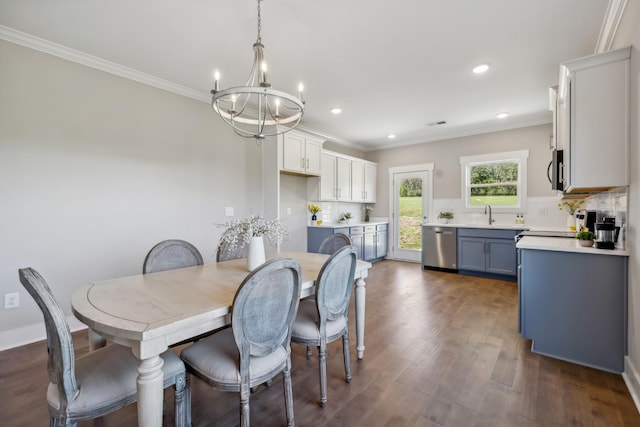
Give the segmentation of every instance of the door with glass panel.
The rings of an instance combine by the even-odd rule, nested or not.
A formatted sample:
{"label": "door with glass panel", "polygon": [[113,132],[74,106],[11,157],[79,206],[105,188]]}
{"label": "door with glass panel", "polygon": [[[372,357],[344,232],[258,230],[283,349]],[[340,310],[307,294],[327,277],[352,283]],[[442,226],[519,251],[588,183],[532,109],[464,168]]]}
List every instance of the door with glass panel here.
{"label": "door with glass panel", "polygon": [[431,196],[430,170],[418,170],[406,172],[392,172],[392,218],[393,222],[392,233],[392,246],[391,251],[393,259],[421,262],[421,239],[422,223],[427,221]]}

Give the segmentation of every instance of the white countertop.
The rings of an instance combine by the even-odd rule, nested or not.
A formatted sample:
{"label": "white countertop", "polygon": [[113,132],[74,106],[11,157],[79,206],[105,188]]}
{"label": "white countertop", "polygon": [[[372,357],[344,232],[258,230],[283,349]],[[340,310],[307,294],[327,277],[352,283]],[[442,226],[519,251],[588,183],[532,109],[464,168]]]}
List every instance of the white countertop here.
{"label": "white countertop", "polygon": [[629,250],[617,249],[610,250],[608,249],[599,249],[594,246],[592,247],[581,247],[576,239],[556,237],[525,236],[520,239],[516,245],[517,249],[529,249],[555,251],[603,255],[624,256],[629,256]]}
{"label": "white countertop", "polygon": [[495,223],[491,225],[487,224],[469,223],[448,223],[446,224],[438,222],[432,223],[423,223],[422,226],[435,226],[444,227],[467,228],[499,229],[518,230],[544,231],[561,232],[566,232],[570,230],[565,226],[560,227],[556,226],[546,226],[510,223],[506,224],[497,224]]}
{"label": "white countertop", "polygon": [[525,224],[490,224],[456,223],[444,223],[436,222],[434,223],[423,223],[422,226],[452,227],[459,228],[475,228],[498,229],[523,230],[529,230],[533,228]]}

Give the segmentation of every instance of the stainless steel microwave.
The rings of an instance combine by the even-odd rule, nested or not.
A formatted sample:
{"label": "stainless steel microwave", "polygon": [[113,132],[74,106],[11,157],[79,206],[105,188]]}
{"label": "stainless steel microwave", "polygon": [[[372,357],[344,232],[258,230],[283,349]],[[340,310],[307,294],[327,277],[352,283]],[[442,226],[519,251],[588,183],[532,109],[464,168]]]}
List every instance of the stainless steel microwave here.
{"label": "stainless steel microwave", "polygon": [[547,174],[553,190],[564,191],[564,173],[563,154],[563,150],[552,150],[552,160],[549,164]]}

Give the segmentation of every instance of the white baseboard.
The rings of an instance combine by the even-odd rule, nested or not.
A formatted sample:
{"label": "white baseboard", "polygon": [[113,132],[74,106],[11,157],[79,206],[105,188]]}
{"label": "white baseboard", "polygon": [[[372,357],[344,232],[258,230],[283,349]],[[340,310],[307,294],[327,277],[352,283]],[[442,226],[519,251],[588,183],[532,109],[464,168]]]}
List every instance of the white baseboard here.
{"label": "white baseboard", "polygon": [[[40,323],[0,332],[0,351],[2,351],[21,346],[44,340],[46,339],[46,335],[44,322]],[[88,327],[73,316],[69,316],[66,320],[72,333],[73,332],[87,328]]]}
{"label": "white baseboard", "polygon": [[628,356],[625,356],[625,369],[622,375],[626,385],[639,412],[640,412],[640,373],[629,358]]}

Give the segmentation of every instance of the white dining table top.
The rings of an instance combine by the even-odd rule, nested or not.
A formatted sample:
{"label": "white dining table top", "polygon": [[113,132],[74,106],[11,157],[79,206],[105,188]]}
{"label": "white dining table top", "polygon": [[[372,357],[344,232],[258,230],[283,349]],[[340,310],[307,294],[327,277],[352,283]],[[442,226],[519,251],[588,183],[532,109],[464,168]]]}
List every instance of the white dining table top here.
{"label": "white dining table top", "polygon": [[[162,351],[172,344],[204,333],[229,323],[229,315],[235,294],[240,284],[248,274],[245,258],[224,262],[147,274],[141,274],[91,283],[81,286],[72,295],[73,314],[92,329],[108,339],[130,346],[138,357],[144,358]],[[314,282],[328,255],[302,252],[277,253],[271,257],[293,258],[301,264],[303,279],[303,296],[313,293]],[[358,261],[355,277],[365,278],[371,263]]]}

